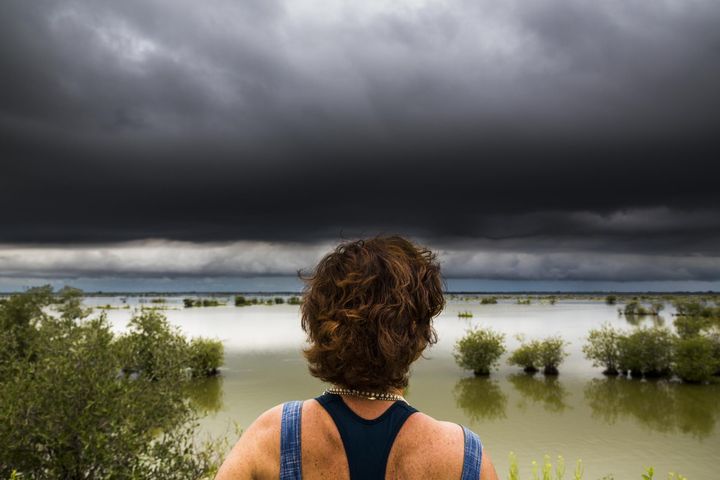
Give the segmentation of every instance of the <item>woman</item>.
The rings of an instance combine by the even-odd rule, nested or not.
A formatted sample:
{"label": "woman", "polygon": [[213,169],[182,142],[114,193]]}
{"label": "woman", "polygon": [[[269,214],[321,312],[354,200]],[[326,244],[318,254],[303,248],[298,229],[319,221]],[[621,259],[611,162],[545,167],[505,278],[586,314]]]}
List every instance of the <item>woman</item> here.
{"label": "woman", "polygon": [[343,243],[322,259],[311,276],[303,278],[306,284],[301,311],[302,327],[308,336],[309,346],[304,352],[312,375],[333,386],[314,399],[279,405],[263,413],[243,434],[218,472],[216,480],[247,479],[350,479],[354,480],[427,479],[498,480],[494,468],[476,434],[460,425],[436,420],[412,408],[401,395],[408,384],[409,366],[419,358],[426,347],[438,341],[431,321],[444,307],[440,269],[434,253],[397,236]]}

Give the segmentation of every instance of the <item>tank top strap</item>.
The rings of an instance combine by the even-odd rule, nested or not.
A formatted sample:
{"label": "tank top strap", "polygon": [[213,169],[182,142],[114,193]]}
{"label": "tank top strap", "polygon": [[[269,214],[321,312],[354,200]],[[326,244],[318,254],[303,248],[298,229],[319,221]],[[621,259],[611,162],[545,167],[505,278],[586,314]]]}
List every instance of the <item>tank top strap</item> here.
{"label": "tank top strap", "polygon": [[301,423],[302,401],[291,401],[283,404],[281,423],[280,467],[280,480],[301,480],[302,476],[301,449]]}
{"label": "tank top strap", "polygon": [[461,480],[479,480],[481,471],[482,455],[482,444],[478,435],[466,427],[461,424],[464,434],[464,454]]}

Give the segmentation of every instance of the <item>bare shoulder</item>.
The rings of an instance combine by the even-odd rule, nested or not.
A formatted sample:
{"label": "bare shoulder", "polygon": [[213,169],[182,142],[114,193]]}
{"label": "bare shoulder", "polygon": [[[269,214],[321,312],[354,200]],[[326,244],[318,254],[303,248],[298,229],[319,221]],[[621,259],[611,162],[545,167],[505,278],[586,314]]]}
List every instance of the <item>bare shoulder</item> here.
{"label": "bare shoulder", "polygon": [[216,480],[241,480],[261,478],[273,478],[279,476],[279,467],[275,460],[279,458],[280,426],[283,405],[280,404],[262,413],[243,433],[224,461],[217,474]]}
{"label": "bare shoulder", "polygon": [[[409,417],[405,425],[398,435],[396,442],[397,446],[392,448],[389,466],[397,465],[397,478],[461,478],[464,455],[464,433],[462,427],[456,423],[437,420],[425,414],[418,412]],[[486,449],[483,449],[483,456],[480,480],[497,480],[496,473]]]}

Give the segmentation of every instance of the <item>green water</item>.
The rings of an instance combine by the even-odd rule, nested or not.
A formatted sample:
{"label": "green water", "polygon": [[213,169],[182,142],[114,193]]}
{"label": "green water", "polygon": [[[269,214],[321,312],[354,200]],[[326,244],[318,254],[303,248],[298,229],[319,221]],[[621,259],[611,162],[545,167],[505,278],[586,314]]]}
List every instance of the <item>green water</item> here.
{"label": "green water", "polygon": [[[623,328],[632,328],[611,306],[589,301],[562,301],[555,305],[517,305],[510,303],[483,306],[464,302],[449,302],[445,312],[434,321],[441,341],[413,366],[410,386],[406,397],[413,406],[436,418],[466,424],[479,433],[501,476],[506,477],[509,452],[517,453],[522,473],[529,478],[531,460],[541,461],[544,454],[564,456],[568,466],[582,458],[588,480],[611,474],[617,479],[639,478],[645,466],[653,466],[663,479],[669,471],[679,472],[693,480],[718,478],[714,468],[720,453],[720,386],[686,385],[671,381],[643,381],[604,377],[584,359],[580,350],[588,330],[606,321]],[[210,411],[201,424],[204,432],[219,436],[233,431],[232,422],[246,427],[264,410],[287,400],[310,398],[321,393],[325,385],[309,376],[300,352],[304,341],[296,305],[229,307],[167,310],[167,317],[187,334],[221,338],[226,346],[226,363],[221,376],[198,385],[195,400]],[[530,376],[504,364],[488,379],[476,378],[456,366],[451,354],[453,344],[469,326],[480,324],[506,332],[509,350],[519,345],[513,334],[522,333],[529,339],[560,333],[570,343],[568,356],[558,377]],[[121,310],[108,312],[117,330],[122,331],[131,311]],[[457,311],[472,310],[474,318],[458,319]],[[671,325],[671,308],[663,321]],[[99,304],[108,303],[108,299],[90,299]],[[174,307],[181,300],[172,299]]]}

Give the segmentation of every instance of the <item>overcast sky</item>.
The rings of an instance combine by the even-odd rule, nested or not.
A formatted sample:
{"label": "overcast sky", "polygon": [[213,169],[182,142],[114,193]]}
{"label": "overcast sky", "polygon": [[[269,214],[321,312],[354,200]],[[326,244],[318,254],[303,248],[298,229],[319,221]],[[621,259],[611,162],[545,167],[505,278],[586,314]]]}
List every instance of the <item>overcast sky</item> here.
{"label": "overcast sky", "polygon": [[715,0],[621,0],[395,1],[154,0],[5,0],[0,3],[0,291],[48,281],[105,289],[291,289],[298,285],[289,275],[311,266],[339,240],[379,234],[401,233],[438,250],[451,289],[720,289],[720,3]]}

